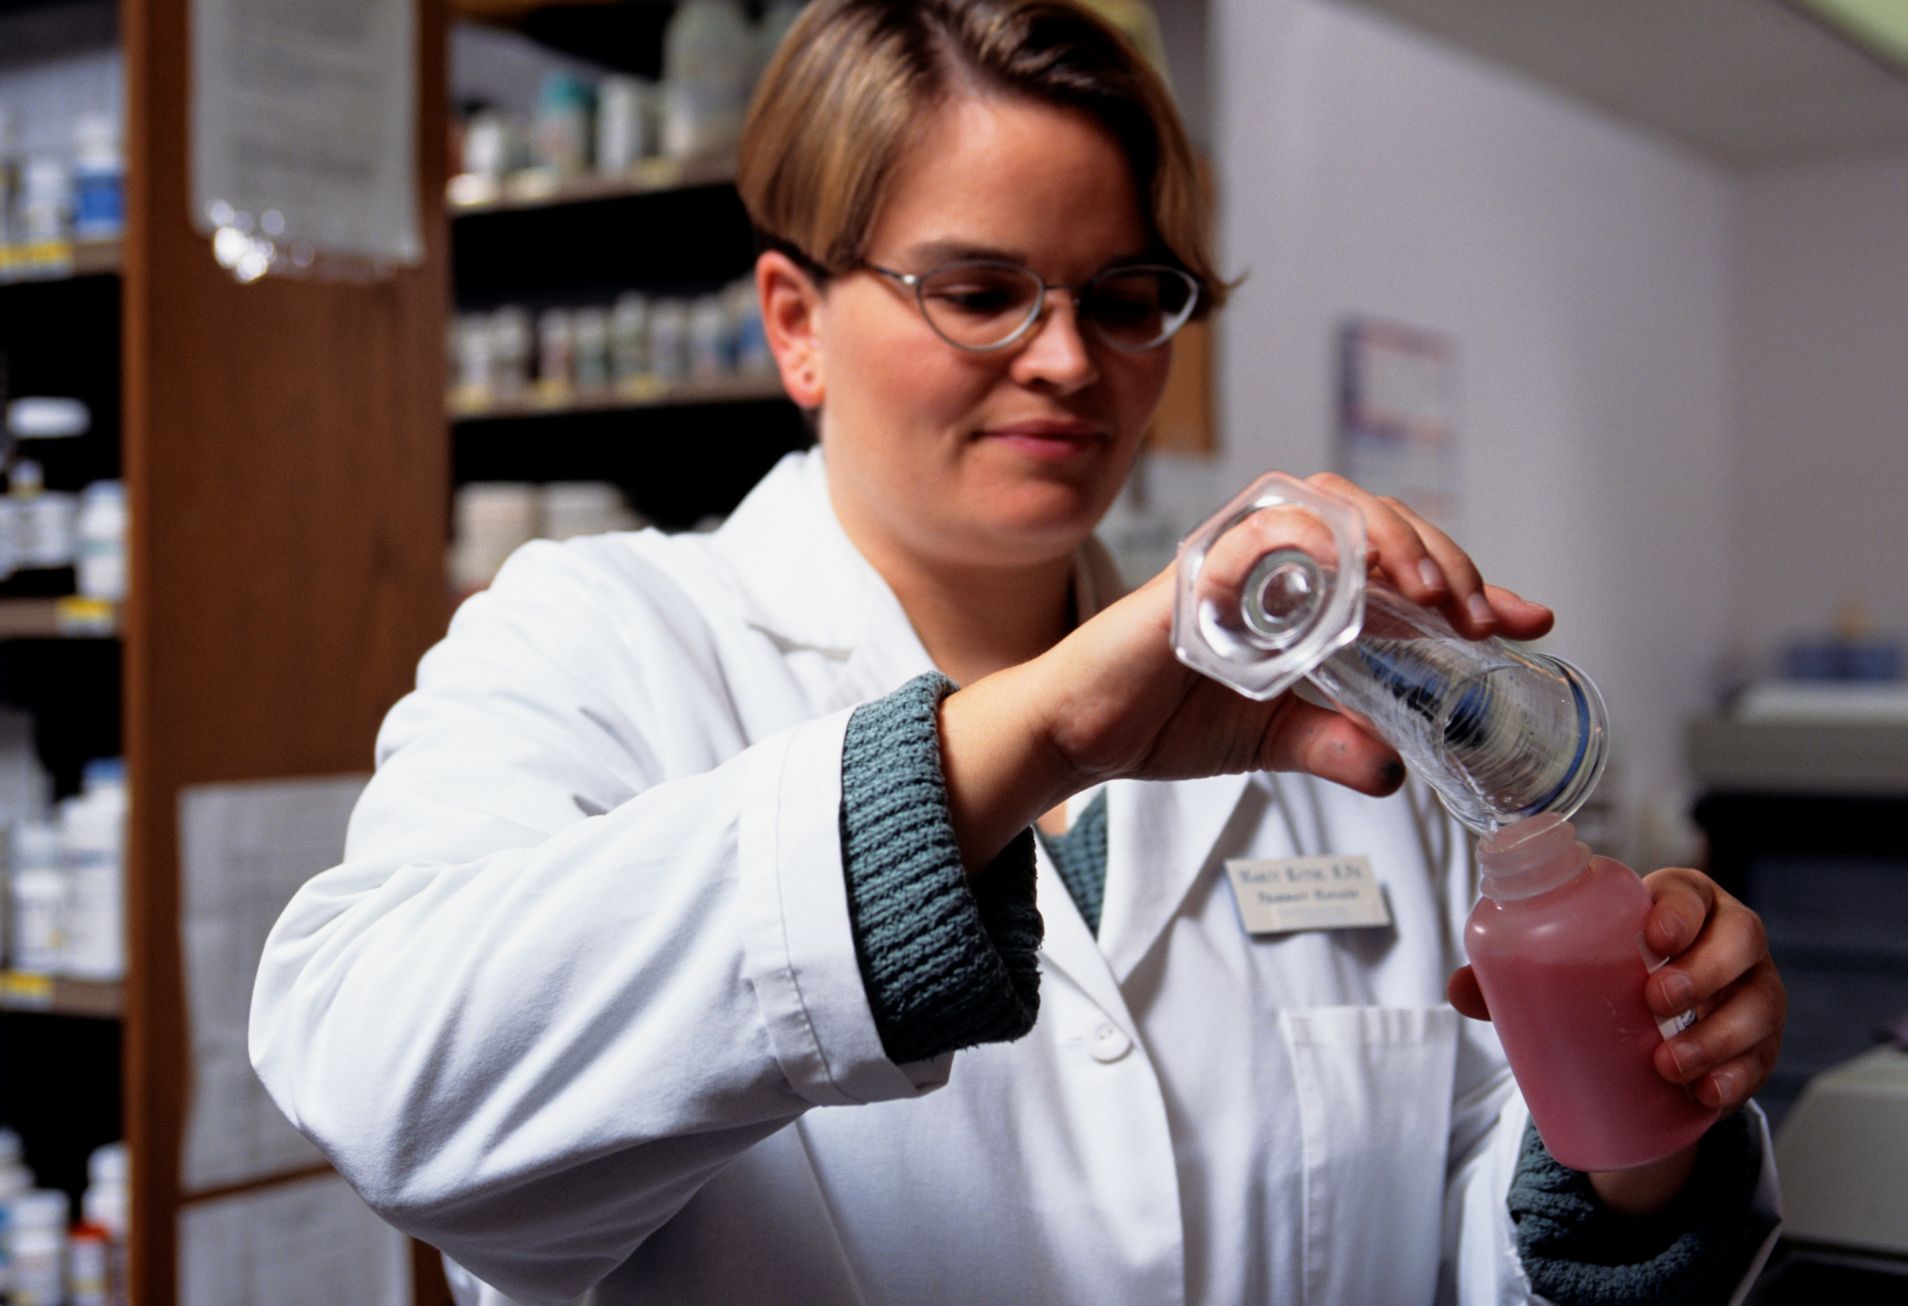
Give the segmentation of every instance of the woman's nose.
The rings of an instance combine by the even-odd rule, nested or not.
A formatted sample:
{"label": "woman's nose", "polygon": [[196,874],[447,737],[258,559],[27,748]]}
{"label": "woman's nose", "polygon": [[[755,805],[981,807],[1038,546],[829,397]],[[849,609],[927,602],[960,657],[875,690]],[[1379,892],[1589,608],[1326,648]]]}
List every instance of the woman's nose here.
{"label": "woman's nose", "polygon": [[1014,374],[1022,383],[1043,385],[1062,393],[1073,392],[1098,380],[1098,367],[1083,331],[1076,299],[1068,292],[1049,291],[1042,315],[1014,362]]}

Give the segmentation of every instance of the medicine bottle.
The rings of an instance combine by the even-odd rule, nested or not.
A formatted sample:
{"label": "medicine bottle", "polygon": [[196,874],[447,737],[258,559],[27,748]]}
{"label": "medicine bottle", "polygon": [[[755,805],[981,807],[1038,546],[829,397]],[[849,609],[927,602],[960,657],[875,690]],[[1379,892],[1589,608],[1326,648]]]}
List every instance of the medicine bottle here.
{"label": "medicine bottle", "polygon": [[82,1218],[85,1224],[104,1231],[107,1236],[109,1297],[111,1306],[128,1306],[130,1281],[128,1259],[129,1235],[129,1156],[124,1143],[110,1143],[94,1150],[88,1158],[89,1184],[82,1197]]}
{"label": "medicine bottle", "polygon": [[1612,859],[1593,856],[1563,817],[1550,812],[1490,833],[1478,843],[1482,894],[1467,923],[1465,946],[1491,1018],[1538,1132],[1555,1160],[1577,1171],[1618,1171],[1662,1159],[1697,1141],[1719,1114],[1658,1073],[1653,1059],[1656,1047],[1679,1027],[1652,1015],[1644,995],[1648,973],[1663,960],[1650,954],[1642,936],[1652,899],[1636,873]]}
{"label": "medicine bottle", "polygon": [[27,821],[12,830],[12,861],[9,879],[10,909],[9,963],[14,969],[41,974],[57,973],[63,962],[63,922],[67,883],[60,859],[60,837],[56,826]]}
{"label": "medicine bottle", "polygon": [[61,969],[64,974],[90,980],[111,981],[123,978],[125,966],[123,898],[124,829],[127,805],[123,766],[118,759],[100,759],[87,763],[82,793],[60,804],[59,819],[62,864],[67,883],[61,925]]}
{"label": "medicine bottle", "polygon": [[119,116],[111,111],[81,114],[75,128],[76,150],[73,173],[74,195],[73,224],[74,237],[83,240],[117,239],[124,227],[124,183],[125,165]]}
{"label": "medicine bottle", "polygon": [[66,1193],[55,1190],[33,1190],[11,1198],[10,1244],[12,1277],[9,1300],[10,1306],[62,1306],[65,1290],[65,1256],[69,1205]]}
{"label": "medicine bottle", "polygon": [[76,572],[77,592],[82,596],[108,602],[121,602],[126,596],[127,558],[127,507],[123,484],[117,480],[93,481],[82,490],[76,525]]}
{"label": "medicine bottle", "polygon": [[671,17],[664,31],[663,60],[661,153],[668,158],[685,162],[720,158],[733,152],[739,139],[755,77],[757,53],[754,31],[737,0],[686,0]]}

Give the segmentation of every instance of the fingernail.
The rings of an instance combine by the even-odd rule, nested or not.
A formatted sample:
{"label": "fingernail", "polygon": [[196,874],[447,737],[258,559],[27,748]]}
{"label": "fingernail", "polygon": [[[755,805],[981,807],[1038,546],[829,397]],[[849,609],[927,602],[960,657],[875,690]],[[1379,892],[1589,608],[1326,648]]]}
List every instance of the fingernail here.
{"label": "fingernail", "polygon": [[1720,1108],[1733,1101],[1737,1085],[1737,1078],[1734,1072],[1725,1070],[1716,1072],[1710,1076],[1710,1082],[1716,1097],[1715,1105]]}
{"label": "fingernail", "polygon": [[1468,612],[1475,621],[1481,624],[1493,624],[1495,620],[1493,609],[1487,599],[1481,593],[1474,593],[1467,598],[1465,606]]}
{"label": "fingernail", "polygon": [[1442,570],[1434,560],[1427,557],[1418,562],[1418,572],[1423,583],[1428,589],[1441,591],[1447,588],[1447,580]]}
{"label": "fingernail", "polygon": [[1679,1077],[1687,1077],[1690,1065],[1696,1060],[1696,1050],[1686,1043],[1673,1039],[1666,1045]]}
{"label": "fingernail", "polygon": [[1677,1014],[1686,1010],[1694,1004],[1696,994],[1693,981],[1681,971],[1666,970],[1662,977],[1661,986],[1664,997],[1669,1006],[1670,1015]]}

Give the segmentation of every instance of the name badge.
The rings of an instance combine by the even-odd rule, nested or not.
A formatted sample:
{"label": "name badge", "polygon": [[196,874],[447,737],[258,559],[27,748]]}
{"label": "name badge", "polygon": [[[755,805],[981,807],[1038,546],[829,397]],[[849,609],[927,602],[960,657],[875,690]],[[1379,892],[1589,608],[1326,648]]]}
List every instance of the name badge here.
{"label": "name badge", "polygon": [[1252,935],[1289,933],[1297,931],[1386,926],[1392,922],[1389,907],[1367,857],[1359,855],[1269,859],[1231,859],[1225,863],[1244,926]]}

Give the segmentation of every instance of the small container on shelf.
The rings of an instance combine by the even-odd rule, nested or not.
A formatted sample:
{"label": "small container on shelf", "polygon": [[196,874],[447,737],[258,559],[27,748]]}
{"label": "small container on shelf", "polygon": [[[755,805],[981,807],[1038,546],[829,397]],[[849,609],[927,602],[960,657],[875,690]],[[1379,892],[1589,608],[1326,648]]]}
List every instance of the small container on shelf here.
{"label": "small container on shelf", "polygon": [[116,480],[91,482],[81,493],[77,522],[77,552],[76,571],[77,593],[82,598],[112,604],[123,602],[126,596],[128,571],[126,547],[127,509],[123,483]]}
{"label": "small container on shelf", "polygon": [[76,123],[76,152],[74,168],[73,235],[78,240],[117,240],[124,228],[124,184],[125,164],[119,115],[104,111],[82,114]]}
{"label": "small container on shelf", "polygon": [[529,313],[519,306],[507,305],[494,311],[487,319],[488,347],[485,355],[487,370],[481,384],[485,396],[503,399],[515,399],[527,393],[531,388],[534,347],[534,333]]}
{"label": "small container on shelf", "polygon": [[575,310],[572,316],[573,346],[572,375],[575,389],[583,395],[600,395],[610,388],[612,369],[609,315],[600,308],[586,307]]}
{"label": "small container on shelf", "polygon": [[665,385],[677,383],[685,379],[690,372],[690,305],[688,301],[675,297],[661,297],[652,302],[649,325],[649,372],[655,380]]}
{"label": "small container on shelf", "polygon": [[67,883],[60,861],[59,829],[49,824],[30,821],[17,824],[12,830],[12,855],[8,879],[10,931],[8,961],[12,970],[41,975],[57,974],[62,963],[63,947],[62,921]]}
{"label": "small container on shelf", "polygon": [[65,1254],[70,1205],[65,1192],[35,1188],[7,1199],[11,1282],[8,1300],[11,1306],[61,1306],[65,1299]]}
{"label": "small container on shelf", "polygon": [[55,156],[30,157],[22,168],[20,191],[15,207],[16,222],[11,257],[13,274],[30,278],[58,277],[68,274],[73,268],[73,175],[68,160]]}
{"label": "small container on shelf", "polygon": [[534,484],[514,482],[477,482],[459,487],[454,500],[454,530],[450,568],[453,587],[458,596],[472,593],[487,586],[510,554],[539,534],[539,490]]}
{"label": "small container on shelf", "polygon": [[676,161],[689,162],[725,157],[734,154],[758,69],[756,37],[741,6],[733,0],[685,0],[671,18],[664,36],[662,155]]}
{"label": "small container on shelf", "polygon": [[619,296],[612,311],[610,322],[612,380],[620,391],[628,393],[647,382],[650,374],[649,341],[650,302],[644,295],[631,291]]}
{"label": "small container on shelf", "polygon": [[656,153],[655,110],[656,91],[653,84],[641,78],[613,74],[603,78],[597,85],[594,166],[599,175],[620,176],[632,174],[639,164]]}
{"label": "small container on shelf", "polygon": [[551,405],[569,402],[574,392],[576,344],[573,314],[567,310],[551,307],[538,317],[538,374],[536,386],[539,399]]}
{"label": "small container on shelf", "polygon": [[538,164],[562,180],[584,176],[589,170],[594,127],[594,91],[589,81],[571,72],[552,72],[543,79],[538,99],[535,138]]}

